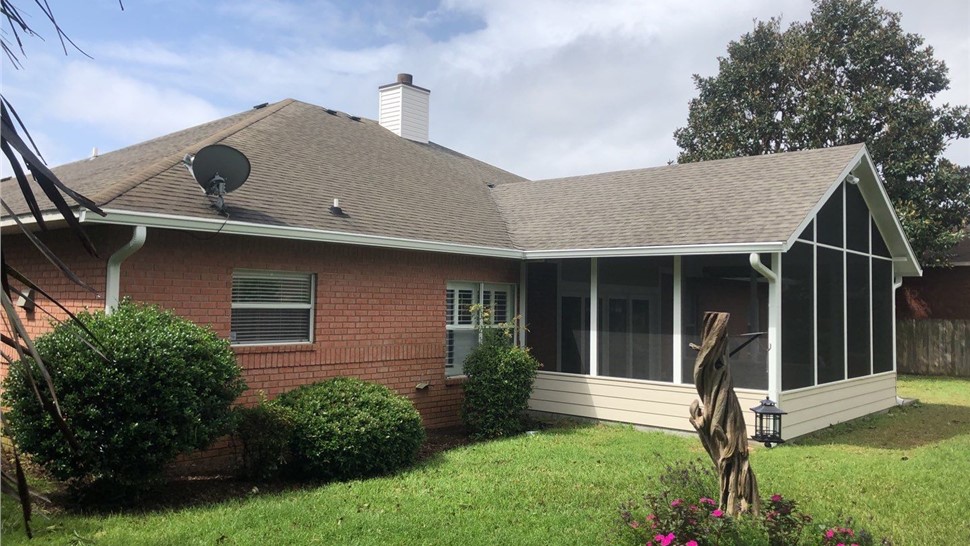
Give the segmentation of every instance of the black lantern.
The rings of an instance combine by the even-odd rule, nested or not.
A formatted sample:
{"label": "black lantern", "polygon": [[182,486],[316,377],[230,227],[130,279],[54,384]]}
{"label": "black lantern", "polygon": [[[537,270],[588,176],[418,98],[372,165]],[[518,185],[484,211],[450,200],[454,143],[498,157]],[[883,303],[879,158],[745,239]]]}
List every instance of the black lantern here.
{"label": "black lantern", "polygon": [[770,448],[774,444],[779,444],[784,442],[781,436],[781,424],[782,416],[787,413],[782,411],[775,403],[766,397],[758,406],[750,409],[755,413],[755,433],[751,438],[756,441],[764,443],[765,446]]}

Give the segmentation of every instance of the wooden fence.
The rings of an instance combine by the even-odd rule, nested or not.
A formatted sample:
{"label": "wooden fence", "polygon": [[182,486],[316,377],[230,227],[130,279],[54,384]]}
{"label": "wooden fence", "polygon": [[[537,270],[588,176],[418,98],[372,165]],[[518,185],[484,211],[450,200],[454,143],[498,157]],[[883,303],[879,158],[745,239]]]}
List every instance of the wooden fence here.
{"label": "wooden fence", "polygon": [[970,320],[915,319],[897,320],[897,372],[902,373],[924,375],[936,375],[970,377]]}

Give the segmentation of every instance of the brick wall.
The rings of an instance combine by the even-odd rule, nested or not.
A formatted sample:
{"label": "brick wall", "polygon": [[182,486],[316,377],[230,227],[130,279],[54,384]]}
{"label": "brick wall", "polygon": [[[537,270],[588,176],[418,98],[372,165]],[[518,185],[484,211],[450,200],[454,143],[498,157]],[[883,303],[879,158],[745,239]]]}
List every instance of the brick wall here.
{"label": "brick wall", "polygon": [[[308,272],[317,274],[314,343],[272,346],[242,346],[233,348],[249,388],[240,401],[255,402],[261,389],[269,398],[303,384],[341,375],[382,383],[411,399],[422,415],[426,427],[435,428],[457,424],[462,390],[459,379],[444,379],[445,289],[448,280],[518,283],[518,261],[342,245],[149,229],[145,245],[122,265],[121,296],[161,305],[197,323],[211,325],[219,335],[228,337],[230,328],[231,275],[234,268]],[[22,236],[3,236],[4,252],[8,261],[71,308],[103,309],[103,298],[74,286],[41,257]],[[90,230],[102,257],[92,259],[62,232],[48,238],[52,249],[99,292],[103,292],[107,258],[130,239],[132,229],[101,226]],[[48,317],[37,311],[24,318],[33,335],[47,329]],[[429,382],[430,388],[417,392],[416,383]]]}
{"label": "brick wall", "polygon": [[927,268],[922,277],[905,279],[896,299],[896,307],[897,319],[937,319],[970,320],[970,266],[957,266],[950,268]]}

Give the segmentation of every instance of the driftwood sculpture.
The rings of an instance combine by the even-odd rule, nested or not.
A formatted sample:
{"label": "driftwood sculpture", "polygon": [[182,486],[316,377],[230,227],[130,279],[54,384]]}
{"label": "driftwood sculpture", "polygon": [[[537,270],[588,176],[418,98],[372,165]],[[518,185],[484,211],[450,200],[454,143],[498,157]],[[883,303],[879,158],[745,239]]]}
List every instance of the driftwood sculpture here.
{"label": "driftwood sculpture", "polygon": [[727,326],[730,315],[726,313],[707,312],[704,317],[702,342],[700,348],[692,344],[692,348],[699,351],[695,362],[693,375],[695,384],[701,403],[696,400],[690,406],[690,422],[697,431],[703,445],[718,471],[720,492],[719,508],[731,515],[747,511],[757,514],[761,510],[756,478],[749,464],[746,431],[742,410],[736,395],[727,359]]}

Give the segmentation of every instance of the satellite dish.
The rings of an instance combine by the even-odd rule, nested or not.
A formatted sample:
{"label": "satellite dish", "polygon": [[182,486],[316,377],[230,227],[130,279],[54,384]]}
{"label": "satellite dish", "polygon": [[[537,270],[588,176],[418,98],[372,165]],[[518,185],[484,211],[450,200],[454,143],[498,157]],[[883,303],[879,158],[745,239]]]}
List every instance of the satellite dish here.
{"label": "satellite dish", "polygon": [[202,148],[193,156],[186,155],[183,161],[206,195],[218,197],[216,207],[220,212],[225,212],[225,208],[223,196],[241,187],[248,177],[251,170],[250,161],[243,153],[229,146],[221,144],[214,144]]}

